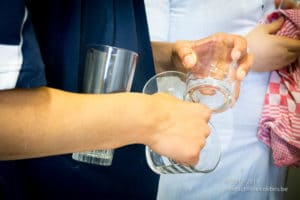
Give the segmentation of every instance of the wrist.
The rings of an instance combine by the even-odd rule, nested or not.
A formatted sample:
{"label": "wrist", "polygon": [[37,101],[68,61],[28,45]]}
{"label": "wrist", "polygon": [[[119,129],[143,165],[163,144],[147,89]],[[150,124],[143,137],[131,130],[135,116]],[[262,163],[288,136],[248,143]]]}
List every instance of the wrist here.
{"label": "wrist", "polygon": [[[155,125],[155,116],[157,116],[157,112],[152,110],[155,107],[152,96],[139,93],[119,93],[116,97],[118,104],[115,108],[118,112],[119,118],[117,124],[115,124],[117,130],[125,134],[121,134],[121,139],[123,143],[130,144],[151,144],[154,137],[152,132]],[[111,120],[115,122],[117,120]]]}

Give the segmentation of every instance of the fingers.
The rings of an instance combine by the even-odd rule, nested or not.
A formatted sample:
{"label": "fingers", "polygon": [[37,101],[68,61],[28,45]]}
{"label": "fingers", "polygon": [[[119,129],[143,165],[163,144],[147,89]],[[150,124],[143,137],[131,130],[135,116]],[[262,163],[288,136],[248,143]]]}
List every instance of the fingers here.
{"label": "fingers", "polygon": [[251,68],[251,67],[253,64],[253,55],[247,53],[246,48],[247,50],[247,44],[245,39],[240,36],[232,36],[234,41],[234,45],[231,56],[232,56],[233,61],[236,61],[238,65],[238,67],[236,73],[236,79],[239,81],[243,80]]}
{"label": "fingers", "polygon": [[247,44],[246,39],[241,36],[232,34],[222,33],[217,33],[209,37],[199,41],[200,42],[202,43],[212,41],[216,41],[223,42],[229,49],[232,48],[231,55],[232,60],[236,61],[240,59],[246,55],[247,53]]}
{"label": "fingers", "polygon": [[240,83],[242,82],[238,81],[237,81],[235,85],[234,95],[231,105],[232,108],[234,106],[239,96],[240,92]]}
{"label": "fingers", "polygon": [[192,46],[191,42],[187,41],[177,41],[175,44],[174,50],[173,50],[177,55],[182,62],[183,66],[188,69],[194,67],[197,61],[197,58],[192,48]]}
{"label": "fingers", "polygon": [[290,38],[281,36],[273,36],[276,37],[280,38],[280,42],[279,40],[280,45],[281,45],[286,48],[289,52],[297,52],[299,55],[300,51],[300,40]]}
{"label": "fingers", "polygon": [[238,72],[239,70],[238,80],[243,79],[248,72],[253,62],[252,56],[247,55],[247,44],[246,39],[240,36],[231,34],[221,33],[217,33],[203,39],[191,42],[192,41],[178,41],[175,43],[173,52],[175,52],[182,64],[187,70],[195,66],[197,62],[197,56],[194,50],[195,47],[205,47],[204,43],[217,42],[226,46],[225,48],[232,49],[230,57],[231,56],[232,60],[237,62],[240,66]]}
{"label": "fingers", "polygon": [[206,43],[213,42],[219,42],[224,44],[228,47],[226,48],[232,48],[232,51],[231,56],[233,60],[238,60],[246,54],[247,46],[246,40],[243,37],[236,35],[224,33],[217,33],[203,39],[199,40],[194,43],[194,46],[199,46]]}
{"label": "fingers", "polygon": [[287,65],[296,61],[297,61],[297,58],[298,60],[300,55],[298,51],[298,53],[294,52],[286,52],[285,55],[286,55],[285,57],[286,65]]}
{"label": "fingers", "polygon": [[253,56],[252,54],[248,54],[244,56],[239,62],[239,67],[237,68],[236,75],[236,79],[239,81],[243,80],[250,70],[253,64]]}
{"label": "fingers", "polygon": [[204,42],[213,40],[217,41],[221,41],[227,45],[227,48],[232,48],[231,55],[232,60],[238,65],[237,74],[236,73],[236,78],[238,81],[243,80],[251,68],[253,64],[253,55],[247,53],[247,42],[245,38],[241,36],[231,34],[221,33],[217,33],[210,37],[200,41],[198,41],[202,43]]}
{"label": "fingers", "polygon": [[240,36],[232,35],[231,38],[232,36],[233,44],[233,48],[231,53],[231,57],[233,61],[237,61],[239,60],[247,54],[247,44],[245,39]]}
{"label": "fingers", "polygon": [[176,158],[172,160],[175,163],[183,165],[188,166],[188,167],[197,165],[201,157],[201,152],[203,148],[204,148],[206,144],[206,140],[205,138],[201,138],[198,143],[191,143],[189,144],[193,146],[189,146],[188,150],[186,152],[187,154],[183,156],[185,158],[184,161],[181,159]]}
{"label": "fingers", "polygon": [[266,31],[271,34],[273,34],[277,32],[281,27],[284,21],[284,19],[285,18],[281,17],[280,18],[268,24],[263,25],[266,27]]}
{"label": "fingers", "polygon": [[294,0],[274,0],[275,7],[281,9],[286,9],[299,8],[299,4],[296,4],[298,3]]}
{"label": "fingers", "polygon": [[224,43],[227,47],[228,48],[232,48],[231,54],[231,58],[235,61],[236,61],[242,58],[247,52],[247,43],[245,39],[241,36],[232,34],[222,33],[217,33],[209,37],[204,40],[201,40],[202,43],[207,41],[219,41]]}

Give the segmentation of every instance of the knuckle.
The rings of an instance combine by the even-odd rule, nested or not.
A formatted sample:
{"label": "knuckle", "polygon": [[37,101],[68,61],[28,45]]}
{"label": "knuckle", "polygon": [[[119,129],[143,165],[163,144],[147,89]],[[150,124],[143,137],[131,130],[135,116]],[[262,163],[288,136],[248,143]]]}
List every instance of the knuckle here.
{"label": "knuckle", "polygon": [[199,142],[199,146],[201,149],[205,146],[206,142],[206,140],[205,139],[201,139]]}
{"label": "knuckle", "polygon": [[192,153],[191,154],[188,159],[188,162],[194,165],[197,164],[197,163],[199,159],[199,154],[200,152],[199,151],[195,151]]}
{"label": "knuckle", "polygon": [[[211,128],[207,126],[206,128],[207,129],[203,131],[203,133],[206,139],[210,134],[211,132]],[[204,145],[205,145],[205,144],[204,143]]]}
{"label": "knuckle", "polygon": [[209,108],[203,105],[199,105],[201,106],[199,110],[200,113],[198,114],[201,116],[205,119],[206,119],[207,122],[211,117],[212,113],[212,112]]}

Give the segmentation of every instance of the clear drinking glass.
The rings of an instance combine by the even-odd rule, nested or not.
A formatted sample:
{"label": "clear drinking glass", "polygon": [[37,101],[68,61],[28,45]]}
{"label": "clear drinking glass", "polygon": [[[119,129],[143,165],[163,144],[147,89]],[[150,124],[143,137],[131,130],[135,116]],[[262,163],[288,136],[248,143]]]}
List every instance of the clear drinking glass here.
{"label": "clear drinking glass", "polygon": [[187,94],[186,99],[193,102],[200,103],[207,105],[214,112],[222,112],[229,108],[232,104],[234,96],[235,86],[236,81],[235,76],[237,67],[237,63],[231,59],[231,55],[232,47],[228,47],[227,43],[220,41],[210,41],[193,48],[197,56],[197,64],[188,72],[187,77]]}
{"label": "clear drinking glass", "polygon": [[[206,144],[200,153],[200,158],[198,163],[194,166],[188,166],[177,163],[170,159],[164,156],[159,155],[147,146],[146,147],[146,159],[149,166],[153,171],[159,174],[189,173],[202,172],[209,172],[215,169],[220,159],[221,153],[221,147],[219,139],[215,129],[211,124],[211,132],[206,141]],[[179,99],[184,100],[186,95],[186,74],[176,71],[167,71],[158,74],[148,80],[143,89],[143,93],[148,94],[153,94],[159,92],[164,92],[177,97]]]}
{"label": "clear drinking glass", "polygon": [[[132,51],[125,49],[104,45],[88,45],[85,61],[85,66],[83,78],[82,91],[84,93],[105,93],[126,92],[130,91],[137,62],[138,54]],[[114,153],[114,149],[109,149],[105,150],[97,150],[82,152],[77,152],[72,154],[72,158],[78,161],[93,164],[101,165],[106,166],[110,166],[112,163]]]}

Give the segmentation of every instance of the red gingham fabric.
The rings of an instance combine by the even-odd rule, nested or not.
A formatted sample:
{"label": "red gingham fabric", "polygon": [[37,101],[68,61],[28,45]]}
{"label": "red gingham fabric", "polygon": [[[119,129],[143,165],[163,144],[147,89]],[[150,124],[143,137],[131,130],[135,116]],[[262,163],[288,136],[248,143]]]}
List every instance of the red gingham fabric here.
{"label": "red gingham fabric", "polygon": [[[259,123],[258,138],[272,149],[272,155],[275,165],[280,166],[300,166],[300,76],[299,61],[291,64],[278,70],[271,72],[268,88],[265,97],[262,115]],[[284,16],[285,20],[281,28],[276,34],[280,36],[284,36],[296,39],[300,39],[300,9],[292,9],[288,10],[282,10],[274,12],[267,17],[267,21],[271,22],[274,17],[278,19],[278,16]]]}

